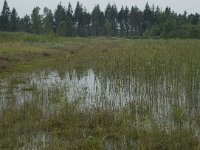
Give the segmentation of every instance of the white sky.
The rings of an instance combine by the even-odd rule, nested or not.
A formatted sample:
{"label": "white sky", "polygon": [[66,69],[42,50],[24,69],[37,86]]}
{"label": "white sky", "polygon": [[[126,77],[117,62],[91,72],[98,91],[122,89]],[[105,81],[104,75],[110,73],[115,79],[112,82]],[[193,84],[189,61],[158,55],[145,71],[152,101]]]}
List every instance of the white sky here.
{"label": "white sky", "polygon": [[[150,5],[157,5],[164,10],[166,6],[170,6],[175,12],[182,13],[186,10],[189,13],[196,13],[196,12],[200,13],[200,0],[100,0],[80,0],[78,1],[84,5],[88,10],[90,12],[91,12],[95,5],[98,3],[103,11],[109,2],[110,3],[113,4],[114,2],[117,6],[119,10],[120,9],[122,5],[126,5],[130,8],[132,5],[136,5],[141,9],[143,10],[146,3],[148,1]],[[69,1],[72,5],[74,11],[75,5],[76,7],[77,0],[28,0],[7,0],[7,1],[9,5],[10,9],[14,7],[15,7],[20,17],[24,16],[26,14],[30,15],[34,7],[38,6],[43,10],[44,7],[47,7],[54,11],[58,3],[61,2],[62,4],[63,5],[67,7]],[[4,0],[0,0],[0,12],[2,9]]]}

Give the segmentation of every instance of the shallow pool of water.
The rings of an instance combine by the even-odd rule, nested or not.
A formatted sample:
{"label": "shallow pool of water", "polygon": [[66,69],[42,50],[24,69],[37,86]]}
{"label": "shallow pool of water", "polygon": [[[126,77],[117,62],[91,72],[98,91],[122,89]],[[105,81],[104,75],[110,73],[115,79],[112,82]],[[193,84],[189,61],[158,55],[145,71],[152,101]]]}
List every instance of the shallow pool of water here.
{"label": "shallow pool of water", "polygon": [[[80,111],[82,111],[87,108],[114,109],[121,109],[130,105],[133,104],[139,115],[147,120],[146,124],[148,125],[148,118],[151,118],[157,124],[164,124],[169,127],[176,126],[176,119],[174,115],[177,110],[184,114],[185,118],[184,127],[193,127],[195,130],[196,123],[190,118],[194,118],[196,114],[199,114],[200,102],[199,100],[200,96],[200,92],[198,86],[195,88],[195,82],[192,83],[192,90],[190,89],[181,82],[171,79],[171,80],[166,77],[158,78],[155,82],[150,82],[142,80],[138,77],[134,76],[126,78],[110,78],[106,76],[97,75],[91,68],[80,75],[75,71],[66,72],[61,74],[57,71],[43,71],[24,74],[14,74],[0,81],[0,109],[11,105],[18,108],[26,102],[35,101],[45,114],[50,114],[58,109],[60,104],[61,106],[63,101],[78,103]],[[55,105],[54,101],[55,97],[59,97],[60,102]]]}

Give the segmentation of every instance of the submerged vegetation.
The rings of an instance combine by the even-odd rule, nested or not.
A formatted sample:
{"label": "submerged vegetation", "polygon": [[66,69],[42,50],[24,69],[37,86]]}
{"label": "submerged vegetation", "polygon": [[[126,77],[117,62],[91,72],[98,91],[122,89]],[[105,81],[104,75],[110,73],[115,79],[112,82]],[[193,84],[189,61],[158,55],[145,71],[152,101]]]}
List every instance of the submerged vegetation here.
{"label": "submerged vegetation", "polygon": [[139,39],[131,40],[116,38],[68,38],[42,35],[44,36],[31,35],[24,33],[0,33],[0,129],[0,149],[200,149],[199,137],[200,123],[199,101],[200,71],[200,44],[199,40],[182,40],[178,39],[168,40]]}

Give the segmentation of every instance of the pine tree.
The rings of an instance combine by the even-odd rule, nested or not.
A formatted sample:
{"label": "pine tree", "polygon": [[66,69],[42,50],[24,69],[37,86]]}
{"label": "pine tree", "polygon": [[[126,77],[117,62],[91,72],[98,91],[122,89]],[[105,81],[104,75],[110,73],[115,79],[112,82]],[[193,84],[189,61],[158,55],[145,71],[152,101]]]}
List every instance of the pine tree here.
{"label": "pine tree", "polygon": [[19,18],[17,14],[17,12],[15,8],[14,7],[11,13],[10,27],[10,31],[14,32],[17,31],[18,31],[19,27]]}
{"label": "pine tree", "polygon": [[41,34],[42,32],[42,22],[41,18],[42,20],[40,13],[39,15],[40,8],[39,7],[35,7],[32,12],[31,17],[32,26],[31,27],[31,32],[37,34]]}
{"label": "pine tree", "polygon": [[90,34],[90,27],[91,17],[90,13],[87,12],[86,8],[84,8],[83,11],[83,36],[89,36]]}
{"label": "pine tree", "polygon": [[44,16],[43,23],[43,32],[48,34],[53,33],[53,31],[54,25],[53,27],[54,23],[54,20],[53,15],[51,11],[51,10],[46,7],[45,6],[43,13],[44,11],[44,15],[42,16]]}
{"label": "pine tree", "polygon": [[26,15],[24,17],[20,19],[20,24],[19,22],[20,26],[19,24],[20,28],[20,31],[26,32],[30,33],[31,31],[31,21],[30,16]]}
{"label": "pine tree", "polygon": [[27,15],[20,19],[15,8],[13,8],[11,12],[7,2],[7,0],[4,0],[3,8],[0,15],[0,31],[9,31],[13,32],[17,31],[21,31],[38,34],[46,33],[50,33],[57,32],[58,35],[65,36],[88,36],[92,35],[97,36],[105,36],[103,35],[112,36],[141,36],[150,37],[152,36],[168,38],[174,37],[187,38],[198,38],[199,36],[200,30],[199,26],[200,22],[200,15],[196,13],[197,14],[190,14],[188,15],[186,11],[182,14],[178,14],[173,11],[168,7],[163,11],[158,7],[153,6],[151,8],[147,2],[144,11],[142,11],[136,7],[131,7],[130,12],[128,7],[122,7],[119,12],[115,4],[111,5],[108,2],[105,12],[101,11],[99,5],[96,5],[90,14],[78,1],[74,13],[70,2],[68,5],[67,9],[60,3],[58,4],[54,14],[53,15],[51,10],[47,8],[44,8],[43,16],[39,14],[40,8],[38,7],[34,8],[32,12],[31,17]]}
{"label": "pine tree", "polygon": [[116,5],[114,5],[116,4],[112,5],[112,12],[111,10],[112,14],[111,12],[112,20],[112,24],[113,36],[116,36],[117,34],[117,15],[118,13]]}
{"label": "pine tree", "polygon": [[91,17],[92,27],[92,34],[96,36],[98,36],[100,34],[101,22],[101,16],[102,18],[101,14],[102,16],[101,12],[102,13],[100,9],[100,6],[98,5],[96,5],[93,10],[92,13]]}
{"label": "pine tree", "polygon": [[57,6],[57,10],[56,8],[54,15],[55,22],[55,26],[56,30],[57,28],[60,23],[60,22],[65,21],[65,23],[67,18],[66,15],[66,11],[64,7],[63,7],[61,3]]}
{"label": "pine tree", "polygon": [[200,15],[196,13],[197,14],[190,14],[188,17],[188,22],[194,25],[197,25],[200,20]]}
{"label": "pine tree", "polygon": [[124,13],[124,22],[125,26],[126,36],[129,36],[129,27],[128,18],[129,12],[129,8],[126,6]]}
{"label": "pine tree", "polygon": [[171,8],[170,7],[166,7],[165,12],[165,14],[168,18],[171,14]]}
{"label": "pine tree", "polygon": [[106,34],[110,36],[116,36],[117,32],[117,15],[118,13],[116,5],[112,5],[112,7],[109,3],[106,8],[105,14],[106,22],[106,26],[105,24],[106,28]]}
{"label": "pine tree", "polygon": [[72,36],[74,31],[73,25],[74,25],[73,10],[70,2],[68,5],[68,7],[66,16],[67,18],[67,25],[68,29],[67,36]]}
{"label": "pine tree", "polygon": [[108,2],[108,4],[105,11],[105,31],[107,36],[112,36],[112,14],[111,13],[112,9],[110,4]]}
{"label": "pine tree", "polygon": [[125,10],[124,8],[123,5],[122,7],[118,14],[118,20],[120,27],[120,36],[128,36],[129,34],[129,27],[128,20],[129,10],[127,6],[126,6]]}
{"label": "pine tree", "polygon": [[117,16],[120,27],[120,36],[124,36],[125,26],[125,22],[124,17],[125,11],[123,5],[120,11],[119,10],[118,17]]}
{"label": "pine tree", "polygon": [[105,35],[105,21],[106,23],[105,18],[104,12],[101,12],[100,15],[100,22],[99,20],[100,24],[100,30],[99,28],[100,32],[99,30],[100,34],[101,35]]}
{"label": "pine tree", "polygon": [[154,14],[155,18],[155,23],[158,24],[159,24],[159,18],[161,14],[161,11],[159,7],[157,5],[156,10]]}
{"label": "pine tree", "polygon": [[77,3],[74,14],[75,23],[75,27],[76,29],[77,35],[82,36],[83,34],[83,10],[82,6],[78,1]]}
{"label": "pine tree", "polygon": [[3,8],[1,14],[1,15],[0,30],[3,31],[9,31],[10,23],[10,18],[11,12],[10,14],[10,9],[6,0],[4,2]]}
{"label": "pine tree", "polygon": [[148,3],[147,2],[144,10],[143,13],[143,31],[144,31],[152,25],[153,25],[154,16],[153,12],[150,7]]}
{"label": "pine tree", "polygon": [[131,30],[131,36],[138,36],[142,34],[141,31],[142,33],[141,29],[142,31],[141,27],[142,29],[142,19],[143,15],[141,11],[139,10],[137,6],[134,7],[132,6],[129,16],[129,22]]}

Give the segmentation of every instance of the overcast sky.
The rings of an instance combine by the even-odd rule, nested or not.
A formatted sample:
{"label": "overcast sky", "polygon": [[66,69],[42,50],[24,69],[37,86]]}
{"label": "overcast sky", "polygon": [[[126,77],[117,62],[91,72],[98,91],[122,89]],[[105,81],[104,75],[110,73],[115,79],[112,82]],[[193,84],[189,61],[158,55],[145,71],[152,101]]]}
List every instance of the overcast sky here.
{"label": "overcast sky", "polygon": [[[102,10],[105,10],[106,5],[109,3],[113,4],[114,2],[117,6],[119,10],[120,9],[122,5],[130,7],[133,5],[137,5],[140,9],[144,9],[144,7],[147,1],[148,1],[150,5],[157,5],[161,7],[163,10],[166,6],[170,6],[175,12],[182,13],[186,10],[189,13],[196,13],[196,12],[200,13],[200,0],[100,0],[80,0],[78,1],[84,5],[88,10],[90,12],[91,12],[95,5],[99,4]],[[23,15],[28,14],[30,15],[32,10],[35,6],[39,6],[41,8],[47,7],[54,11],[58,3],[61,2],[66,8],[69,2],[72,4],[73,9],[75,8],[77,1],[78,0],[70,0],[72,1],[66,0],[7,0],[8,3],[10,8],[11,8],[15,7],[20,17],[25,16]],[[0,10],[2,10],[4,0],[0,0]]]}

